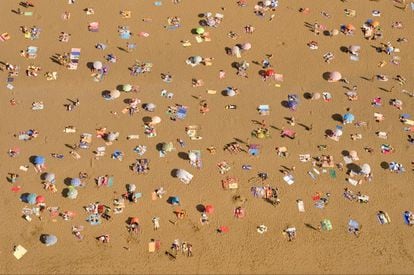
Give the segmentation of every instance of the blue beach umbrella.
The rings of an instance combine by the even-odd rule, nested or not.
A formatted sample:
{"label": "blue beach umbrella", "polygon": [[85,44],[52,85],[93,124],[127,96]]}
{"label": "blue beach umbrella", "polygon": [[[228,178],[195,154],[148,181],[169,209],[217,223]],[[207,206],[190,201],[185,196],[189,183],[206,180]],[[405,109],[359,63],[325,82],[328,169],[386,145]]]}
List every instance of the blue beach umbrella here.
{"label": "blue beach umbrella", "polygon": [[72,178],[70,182],[71,186],[76,187],[82,186],[81,185],[81,180],[78,178]]}
{"label": "blue beach umbrella", "polygon": [[51,246],[57,243],[57,237],[55,235],[47,234],[42,234],[40,237],[40,241],[47,246]]}
{"label": "blue beach umbrella", "polygon": [[343,117],[344,124],[345,123],[352,123],[354,121],[355,117],[352,113],[346,113]]}
{"label": "blue beach umbrella", "polygon": [[36,165],[40,165],[45,163],[45,158],[42,156],[35,156],[33,163]]}
{"label": "blue beach umbrella", "polygon": [[23,202],[31,204],[35,204],[36,203],[36,199],[37,195],[34,193],[25,193],[20,196],[20,200]]}

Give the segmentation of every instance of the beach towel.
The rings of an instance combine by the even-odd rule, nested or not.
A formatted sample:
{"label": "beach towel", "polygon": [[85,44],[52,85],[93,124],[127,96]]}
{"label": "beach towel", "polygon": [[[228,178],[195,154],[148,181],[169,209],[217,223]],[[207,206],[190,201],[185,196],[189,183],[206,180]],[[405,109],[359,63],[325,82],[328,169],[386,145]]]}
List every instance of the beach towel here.
{"label": "beach towel", "polygon": [[203,42],[203,38],[199,36],[195,36],[195,39],[197,43],[199,43]]}
{"label": "beach towel", "polygon": [[329,169],[329,174],[332,179],[336,179],[336,171],[333,169]]}
{"label": "beach towel", "polygon": [[350,55],[350,60],[355,61],[359,61],[359,56],[355,55],[350,54],[352,55]]}
{"label": "beach towel", "polygon": [[177,25],[171,25],[165,26],[165,29],[170,30],[174,30],[180,27],[182,25],[179,24]]}
{"label": "beach towel", "polygon": [[297,204],[299,212],[305,212],[304,205],[304,204],[303,200],[299,199],[297,200]]}
{"label": "beach towel", "polygon": [[316,176],[310,171],[307,172],[310,177],[314,180],[316,180]]}
{"label": "beach towel", "polygon": [[28,58],[31,59],[33,59],[37,57],[37,55],[38,47],[33,46],[29,46],[27,49]]}
{"label": "beach towel", "polygon": [[377,213],[377,218],[380,224],[387,224],[391,222],[391,220],[386,212],[381,211]]}
{"label": "beach towel", "polygon": [[92,214],[85,220],[88,222],[92,225],[97,225],[101,224],[101,219],[99,214]]}
{"label": "beach towel", "polygon": [[[195,167],[199,169],[202,167],[201,155],[201,151],[199,150],[192,150],[189,152],[190,164],[194,167]],[[196,158],[192,159],[193,155]]]}
{"label": "beach towel", "polygon": [[131,35],[131,34],[129,30],[124,30],[120,31],[120,38],[123,39],[130,39]]}
{"label": "beach towel", "polygon": [[259,105],[258,110],[260,115],[269,115],[270,113],[270,109],[269,105]]}
{"label": "beach towel", "polygon": [[98,32],[99,30],[99,22],[91,22],[90,24],[89,22],[88,29],[89,31],[94,32]]}
{"label": "beach towel", "polygon": [[10,35],[6,32],[4,34],[3,32],[0,36],[0,41],[2,42],[6,41],[10,39]]}
{"label": "beach towel", "polygon": [[274,74],[274,80],[276,81],[283,82],[284,78],[283,74]]}
{"label": "beach towel", "polygon": [[21,258],[27,253],[27,251],[23,246],[19,245],[14,248],[13,256],[15,257],[15,258],[19,260]]}
{"label": "beach towel", "polygon": [[72,48],[70,54],[70,62],[68,66],[68,69],[71,70],[77,70],[79,62],[81,51],[81,49],[79,48]]}
{"label": "beach towel", "polygon": [[283,177],[283,179],[288,185],[292,185],[294,182],[294,177],[291,175],[287,175]]}
{"label": "beach towel", "polygon": [[410,220],[410,216],[413,214],[409,211],[405,211],[403,215],[404,223],[408,225],[413,225],[412,221],[411,223]]}

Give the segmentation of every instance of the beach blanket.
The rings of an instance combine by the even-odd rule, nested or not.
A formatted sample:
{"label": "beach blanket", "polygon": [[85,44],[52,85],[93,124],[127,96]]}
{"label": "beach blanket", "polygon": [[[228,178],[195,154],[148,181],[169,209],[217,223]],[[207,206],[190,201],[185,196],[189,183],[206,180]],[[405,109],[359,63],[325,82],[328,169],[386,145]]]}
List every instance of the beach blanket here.
{"label": "beach blanket", "polygon": [[70,63],[68,65],[68,69],[71,70],[77,70],[79,62],[81,51],[81,49],[79,48],[72,48],[70,54]]}
{"label": "beach blanket", "polygon": [[304,204],[303,200],[299,199],[297,200],[297,204],[299,212],[305,212],[304,205]]}
{"label": "beach blanket", "polygon": [[292,185],[294,182],[294,177],[291,175],[287,175],[283,177],[283,179],[288,185]]}
{"label": "beach blanket", "polygon": [[4,34],[3,32],[0,36],[0,41],[2,42],[6,41],[10,39],[10,35],[6,32]]}

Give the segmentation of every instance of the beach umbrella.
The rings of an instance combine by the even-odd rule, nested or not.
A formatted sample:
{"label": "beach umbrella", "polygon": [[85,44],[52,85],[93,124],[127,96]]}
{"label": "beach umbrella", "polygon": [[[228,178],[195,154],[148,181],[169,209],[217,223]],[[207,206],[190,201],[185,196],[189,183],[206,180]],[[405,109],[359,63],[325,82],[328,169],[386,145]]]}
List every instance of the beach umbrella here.
{"label": "beach umbrella", "polygon": [[236,91],[233,89],[229,87],[227,88],[226,89],[226,95],[232,97],[236,95]]}
{"label": "beach umbrella", "polygon": [[135,224],[133,223],[138,224],[139,224],[139,218],[137,217],[131,217],[129,223],[130,224]]}
{"label": "beach umbrella", "polygon": [[202,62],[203,58],[200,56],[193,56],[189,58],[190,63],[195,64],[200,64]]}
{"label": "beach umbrella", "polygon": [[229,231],[229,227],[227,226],[220,226],[218,229],[219,232],[222,233],[228,233]]}
{"label": "beach umbrella", "polygon": [[294,100],[289,100],[287,103],[288,108],[291,109],[296,109],[298,104],[298,102]]}
{"label": "beach umbrella", "polygon": [[175,197],[170,197],[170,203],[174,205],[179,205],[180,203],[180,198],[177,196],[173,196]]}
{"label": "beach umbrella", "polygon": [[78,195],[78,192],[76,188],[72,186],[70,186],[68,187],[67,198],[72,199],[76,199]]}
{"label": "beach umbrella", "polygon": [[26,203],[32,204],[36,204],[36,199],[37,195],[34,193],[25,193],[21,195],[20,200]]}
{"label": "beach umbrella", "polygon": [[334,72],[330,72],[329,75],[328,81],[331,82],[336,82],[342,79],[342,77],[341,73],[337,71],[332,71]]}
{"label": "beach umbrella", "polygon": [[196,153],[192,152],[191,151],[188,155],[188,156],[191,162],[192,161],[196,161],[197,160],[197,156]]}
{"label": "beach umbrella", "polygon": [[53,173],[47,173],[45,176],[45,180],[46,182],[54,184],[56,179],[55,178],[55,174]]}
{"label": "beach umbrella", "polygon": [[148,111],[153,112],[155,110],[156,106],[154,103],[147,103],[146,105],[145,103],[144,109]]}
{"label": "beach umbrella", "polygon": [[250,47],[252,47],[250,43],[247,42],[247,43],[242,44],[241,47],[243,50],[248,50],[252,48]]}
{"label": "beach umbrella", "polygon": [[314,100],[319,100],[321,96],[321,94],[317,92],[316,93],[312,93],[311,95],[311,99]]}
{"label": "beach umbrella", "polygon": [[119,134],[114,132],[111,132],[107,135],[106,140],[110,142],[114,141],[118,138]]}
{"label": "beach umbrella", "polygon": [[46,200],[44,196],[40,195],[39,194],[36,198],[36,202],[37,204],[40,203],[44,203]]}
{"label": "beach umbrella", "polygon": [[265,76],[268,77],[274,76],[276,73],[274,69],[267,69],[265,72]]}
{"label": "beach umbrella", "polygon": [[237,46],[233,46],[231,50],[232,55],[239,55],[240,53],[240,48]]}
{"label": "beach umbrella", "polygon": [[214,206],[212,205],[205,205],[204,210],[205,213],[210,214],[214,212]]}
{"label": "beach umbrella", "polygon": [[97,70],[98,70],[102,69],[103,65],[102,62],[98,61],[94,61],[96,62],[93,62],[93,68]]}
{"label": "beach umbrella", "polygon": [[334,132],[334,136],[338,137],[342,136],[343,132],[341,129],[336,128]]}
{"label": "beach umbrella", "polygon": [[360,51],[361,47],[357,45],[352,45],[348,48],[349,52],[354,53]]}
{"label": "beach umbrella", "polygon": [[189,176],[187,175],[192,175],[189,172],[183,169],[178,169],[176,173],[176,177],[181,178],[185,178]]}
{"label": "beach umbrella", "polygon": [[45,163],[45,158],[42,156],[35,156],[33,163],[36,165],[41,165]]}
{"label": "beach umbrella", "polygon": [[42,234],[40,238],[41,242],[47,246],[51,246],[57,243],[57,237],[55,235],[47,234]]}
{"label": "beach umbrella", "polygon": [[175,149],[174,148],[174,147],[172,142],[166,142],[168,143],[163,143],[162,147],[162,151],[166,152],[170,152]]}
{"label": "beach umbrella", "polygon": [[371,172],[371,168],[369,164],[366,163],[361,166],[361,172],[359,173],[366,175],[370,174]]}
{"label": "beach umbrella", "polygon": [[203,27],[200,27],[196,28],[196,33],[200,35],[201,35],[205,33],[205,29]]}
{"label": "beach umbrella", "polygon": [[161,122],[161,118],[158,116],[154,116],[153,118],[152,116],[151,123],[154,124],[159,124]]}
{"label": "beach umbrella", "polygon": [[346,29],[351,30],[355,30],[355,26],[351,24],[347,24],[346,27]]}
{"label": "beach umbrella", "polygon": [[126,187],[128,192],[135,192],[136,188],[136,185],[134,184],[127,184],[127,186]]}
{"label": "beach umbrella", "polygon": [[119,98],[121,93],[120,92],[120,91],[115,89],[115,90],[110,91],[109,96],[112,100],[113,99]]}
{"label": "beach umbrella", "polygon": [[31,193],[27,196],[26,200],[27,200],[26,202],[30,204],[35,204],[36,202],[37,195],[35,193]]}
{"label": "beach umbrella", "polygon": [[70,182],[71,186],[76,187],[82,186],[80,185],[82,184],[80,179],[78,178],[72,178]]}
{"label": "beach umbrella", "polygon": [[380,24],[380,22],[378,21],[374,21],[370,24],[375,28],[378,27]]}
{"label": "beach umbrella", "polygon": [[339,30],[338,29],[334,29],[331,31],[331,35],[334,36],[335,36],[339,34]]}
{"label": "beach umbrella", "polygon": [[288,94],[288,100],[291,101],[299,101],[299,96],[296,94]]}
{"label": "beach umbrella", "polygon": [[345,123],[352,123],[354,121],[355,117],[352,113],[346,113],[343,117],[344,124]]}
{"label": "beach umbrella", "polygon": [[132,85],[130,84],[124,84],[123,87],[123,91],[128,92],[130,92],[132,89]]}
{"label": "beach umbrella", "polygon": [[356,151],[353,150],[349,152],[349,156],[351,156],[354,160],[359,159]]}

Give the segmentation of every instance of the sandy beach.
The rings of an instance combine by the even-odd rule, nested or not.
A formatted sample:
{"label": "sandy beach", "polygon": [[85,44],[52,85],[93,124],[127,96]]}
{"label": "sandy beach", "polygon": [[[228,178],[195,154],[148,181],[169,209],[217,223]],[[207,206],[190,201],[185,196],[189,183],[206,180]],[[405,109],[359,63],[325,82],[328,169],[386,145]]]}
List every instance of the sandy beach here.
{"label": "sandy beach", "polygon": [[[414,112],[413,91],[413,11],[409,1],[313,0],[279,1],[273,9],[255,1],[138,1],[126,0],[118,1],[78,0],[71,4],[66,0],[33,0],[34,7],[25,7],[17,1],[2,0],[0,12],[0,34],[8,33],[0,44],[1,81],[0,106],[1,143],[0,172],[2,177],[0,247],[0,273],[5,274],[172,274],[409,274],[414,272],[414,228],[403,219],[406,211],[414,211],[413,167],[414,131],[407,120]],[[101,224],[90,225],[85,207],[97,202],[108,207],[109,219],[100,218]],[[77,70],[70,70],[52,57],[70,52],[74,48],[81,48]],[[127,184],[136,185],[137,201],[131,203],[126,196],[123,212],[116,215],[114,202],[127,192]],[[253,196],[252,187],[277,189],[278,203],[271,204],[260,195]],[[81,171],[87,174],[75,200],[68,198],[66,192]],[[203,26],[200,43],[196,42],[197,30],[208,12],[216,16],[216,26]],[[167,110],[177,104],[187,107],[185,118],[172,120]],[[131,169],[138,159],[148,159],[150,169],[141,175]],[[192,245],[192,256],[170,248],[175,240]],[[381,34],[373,40],[365,39],[361,26],[372,26],[378,20],[375,32]],[[21,198],[26,192],[44,196],[45,203],[25,203]],[[136,62],[153,64],[149,72],[132,74],[130,69]],[[55,174],[56,193],[45,189],[44,178],[47,173]],[[199,125],[201,140],[193,140],[186,134],[186,126]],[[202,168],[194,167],[189,159],[191,150],[201,151]],[[21,26],[41,28],[38,37],[26,39]],[[45,207],[39,215],[31,214],[31,221],[25,220],[22,208]],[[193,174],[190,184],[184,184],[176,174],[178,168]],[[57,236],[57,243],[48,247],[40,241],[42,233]],[[87,149],[76,148],[83,133],[90,133],[92,137]],[[222,179],[237,177],[238,189],[223,188]],[[139,217],[139,233],[128,232],[130,217]],[[95,179],[106,175],[113,178],[113,186],[98,186]],[[246,43],[252,44],[239,57],[226,53],[226,48],[238,50]],[[247,78],[237,75],[237,65],[244,61],[248,62]],[[35,156],[43,156],[46,167],[41,173],[35,170]],[[209,222],[204,224],[200,221],[205,204],[214,206],[212,213],[207,213]],[[171,142],[175,149],[160,158],[160,145]],[[28,58],[21,55],[30,46],[38,47],[36,58]],[[28,251],[20,260],[12,254],[19,244]],[[237,142],[244,151],[231,154],[225,146]],[[328,72],[341,72],[341,78],[329,83],[326,78]],[[248,153],[248,144],[261,146],[259,155],[254,156]],[[320,167],[322,155],[334,157],[332,165]],[[27,76],[26,69],[32,65],[41,67],[36,76]],[[22,141],[22,132],[35,129],[39,134]],[[231,169],[221,175],[217,164],[225,160]],[[260,138],[251,134],[258,129],[269,131],[270,137]],[[186,63],[189,57],[206,58],[194,67]],[[158,240],[160,245],[153,253],[148,250],[150,240]],[[261,105],[269,105],[269,115],[260,115],[257,108]],[[295,227],[295,238],[290,242],[284,230]],[[361,227],[351,233],[349,228],[349,220],[357,221]],[[282,137],[281,132],[286,129],[295,131],[295,138]],[[121,39],[119,30],[130,30],[130,39]],[[235,96],[226,96],[226,87],[238,88]],[[287,147],[288,156],[278,156],[277,147]],[[107,93],[119,89],[119,98],[105,98]],[[384,211],[389,219],[381,225],[378,211]],[[99,22],[97,32],[88,30],[88,23]],[[187,211],[182,220],[173,212],[179,208]],[[100,61],[104,69],[90,70],[94,61]],[[156,137],[147,137],[143,127],[156,131]],[[74,235],[73,226],[82,227],[80,240]],[[161,198],[152,193],[161,187],[167,191]],[[246,216],[237,218],[234,212],[239,205]],[[288,95],[296,95],[295,107],[290,108]],[[152,113],[143,108],[148,102],[157,106]],[[202,115],[200,108],[203,99],[210,109]],[[111,240],[105,244],[96,238],[109,234]],[[181,205],[171,205],[169,198],[178,196]],[[70,37],[67,42],[58,41],[61,31]],[[56,79],[47,81],[46,72],[56,72]],[[347,162],[350,151],[356,151],[359,157]],[[32,110],[33,102],[43,102],[41,110]],[[105,147],[105,155],[96,157],[97,147]],[[154,230],[153,217],[159,217],[160,229]],[[108,142],[110,132],[119,133],[118,139]],[[333,227],[328,229],[320,228],[325,218]],[[357,54],[352,54],[349,49],[353,45],[361,46]],[[138,91],[125,92],[125,83],[135,87]],[[103,138],[97,137],[98,128],[107,128]],[[353,192],[350,200],[343,195],[345,187]],[[356,117],[347,124],[343,117],[348,113]],[[405,169],[390,171],[394,163],[401,164]],[[342,127],[343,136],[335,136],[335,126]],[[382,122],[376,122],[374,112],[386,117]],[[67,126],[74,126],[77,133],[64,133]],[[294,176],[294,183],[289,185],[282,177]],[[357,100],[350,100],[346,93],[357,92]],[[304,212],[298,211],[297,200],[304,202]],[[235,202],[234,196],[247,198],[243,204]],[[163,89],[174,95],[171,99],[161,95]],[[66,210],[75,214],[66,220],[62,216]],[[192,79],[202,80],[200,87],[192,86]],[[139,155],[138,145],[146,146],[146,153]],[[366,163],[371,171],[364,174],[360,169]],[[14,66],[19,66],[18,75],[10,76]],[[259,225],[265,225],[268,232],[258,233]],[[310,161],[300,161],[300,154],[310,156]],[[312,40],[318,44],[313,51],[308,45]],[[252,34],[245,31],[247,24],[254,27]],[[115,159],[114,151],[122,151],[122,157]],[[135,97],[139,103],[130,115]],[[326,91],[332,96],[331,100],[323,100]],[[164,74],[173,76],[171,81],[162,79]],[[266,180],[259,179],[259,173],[267,173]],[[107,61],[110,54],[116,57],[116,62]],[[79,160],[71,155],[71,150],[80,155]],[[139,135],[139,139],[128,139],[128,135]],[[137,46],[128,52],[127,43]],[[370,197],[361,203],[360,194]],[[95,46],[100,43],[106,47],[103,51]],[[270,75],[265,81],[263,75],[268,69]],[[19,174],[16,180],[10,178],[12,174]],[[229,232],[217,231],[224,226]],[[221,69],[226,77],[219,78]],[[188,40],[191,46],[182,46]]]}

